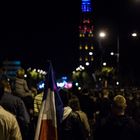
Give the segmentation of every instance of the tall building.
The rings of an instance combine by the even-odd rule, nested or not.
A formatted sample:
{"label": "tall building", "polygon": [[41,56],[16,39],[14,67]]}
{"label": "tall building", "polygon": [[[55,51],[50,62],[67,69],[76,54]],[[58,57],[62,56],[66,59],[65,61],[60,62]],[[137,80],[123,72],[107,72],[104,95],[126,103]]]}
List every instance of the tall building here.
{"label": "tall building", "polygon": [[93,22],[94,18],[93,13],[93,9],[91,0],[81,0],[81,13],[79,29],[79,61],[80,65],[90,67],[94,67],[95,63],[95,55],[96,57],[95,51],[96,49],[95,48],[94,31],[94,26]]}

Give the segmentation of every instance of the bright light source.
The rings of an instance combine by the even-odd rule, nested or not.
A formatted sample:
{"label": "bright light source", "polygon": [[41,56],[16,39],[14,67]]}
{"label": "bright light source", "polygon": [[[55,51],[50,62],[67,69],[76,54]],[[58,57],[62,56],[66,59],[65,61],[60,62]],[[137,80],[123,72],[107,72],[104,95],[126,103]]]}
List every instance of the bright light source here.
{"label": "bright light source", "polygon": [[78,86],[79,85],[76,81],[75,85]]}
{"label": "bright light source", "polygon": [[103,62],[103,66],[106,66],[108,64],[105,62]]}
{"label": "bright light source", "polygon": [[132,33],[132,37],[137,37],[137,33],[133,32],[135,33]]}
{"label": "bright light source", "polygon": [[100,38],[105,38],[106,37],[106,33],[104,32],[100,32],[99,35]]}
{"label": "bright light source", "polygon": [[114,54],[114,52],[112,52],[109,54],[113,56]]}
{"label": "bright light source", "polygon": [[88,62],[86,62],[85,65],[88,66],[91,64]]}
{"label": "bright light source", "polygon": [[89,55],[93,55],[93,52],[89,52]]}
{"label": "bright light source", "polygon": [[116,85],[119,85],[119,82],[117,80]]}
{"label": "bright light source", "polygon": [[81,87],[78,87],[78,90],[81,90]]}
{"label": "bright light source", "polygon": [[75,74],[77,72],[74,71],[71,73]]}

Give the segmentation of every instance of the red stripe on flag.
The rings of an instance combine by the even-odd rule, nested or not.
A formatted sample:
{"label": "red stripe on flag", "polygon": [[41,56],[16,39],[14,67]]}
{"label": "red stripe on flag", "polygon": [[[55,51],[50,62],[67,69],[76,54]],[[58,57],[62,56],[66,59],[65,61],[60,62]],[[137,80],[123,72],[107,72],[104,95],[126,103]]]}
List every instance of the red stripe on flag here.
{"label": "red stripe on flag", "polygon": [[53,125],[53,124],[52,120],[42,120],[41,129],[40,127],[41,131],[40,129],[40,134],[39,139],[42,140],[57,140],[57,130]]}

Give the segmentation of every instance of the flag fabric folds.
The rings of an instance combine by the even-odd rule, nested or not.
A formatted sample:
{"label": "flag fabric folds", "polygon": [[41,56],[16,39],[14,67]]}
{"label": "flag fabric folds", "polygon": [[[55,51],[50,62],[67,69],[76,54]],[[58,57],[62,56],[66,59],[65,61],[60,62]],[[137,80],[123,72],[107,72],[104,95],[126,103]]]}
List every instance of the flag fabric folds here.
{"label": "flag fabric folds", "polygon": [[62,120],[63,112],[63,107],[62,102],[57,91],[57,88],[54,76],[54,73],[53,68],[51,63],[49,63],[49,68],[46,80],[45,89],[42,102],[41,108],[38,119],[37,126],[35,134],[35,136],[34,140],[58,140],[58,124],[60,124],[61,118]]}

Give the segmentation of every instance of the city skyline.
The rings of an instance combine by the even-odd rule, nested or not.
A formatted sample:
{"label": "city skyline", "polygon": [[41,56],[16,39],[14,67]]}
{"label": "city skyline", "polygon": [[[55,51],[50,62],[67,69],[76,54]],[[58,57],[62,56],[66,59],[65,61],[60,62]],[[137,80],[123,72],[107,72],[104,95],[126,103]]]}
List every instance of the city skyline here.
{"label": "city skyline", "polygon": [[[81,1],[77,0],[75,1],[73,0],[68,2],[64,1],[54,2],[56,3],[50,1],[44,4],[40,2],[29,5],[21,6],[17,7],[12,4],[11,8],[7,8],[5,13],[3,15],[2,21],[3,26],[1,34],[1,46],[0,50],[1,54],[1,59],[21,59],[25,65],[32,65],[34,68],[36,65],[45,67],[45,62],[50,58],[55,68],[58,73],[64,72],[68,73],[72,71],[78,64],[78,49],[79,43],[78,32],[78,28],[80,20],[80,10]],[[139,4],[132,3],[132,1],[123,1],[116,2],[109,0],[107,1],[100,0],[91,2],[94,7],[93,12],[93,17],[95,28],[95,38],[97,37],[97,33],[102,29],[106,30],[108,33],[108,38],[102,42],[102,46],[104,47],[108,46],[112,47],[116,47],[116,37],[119,33],[120,41],[120,52],[121,50],[120,59],[121,63],[124,74],[127,70],[134,75],[139,73],[140,67],[136,62],[139,58],[139,47],[140,39],[131,39],[130,33],[136,31],[139,33],[140,29],[139,24],[140,26],[139,14],[140,16]],[[129,55],[133,56],[131,60]]]}

